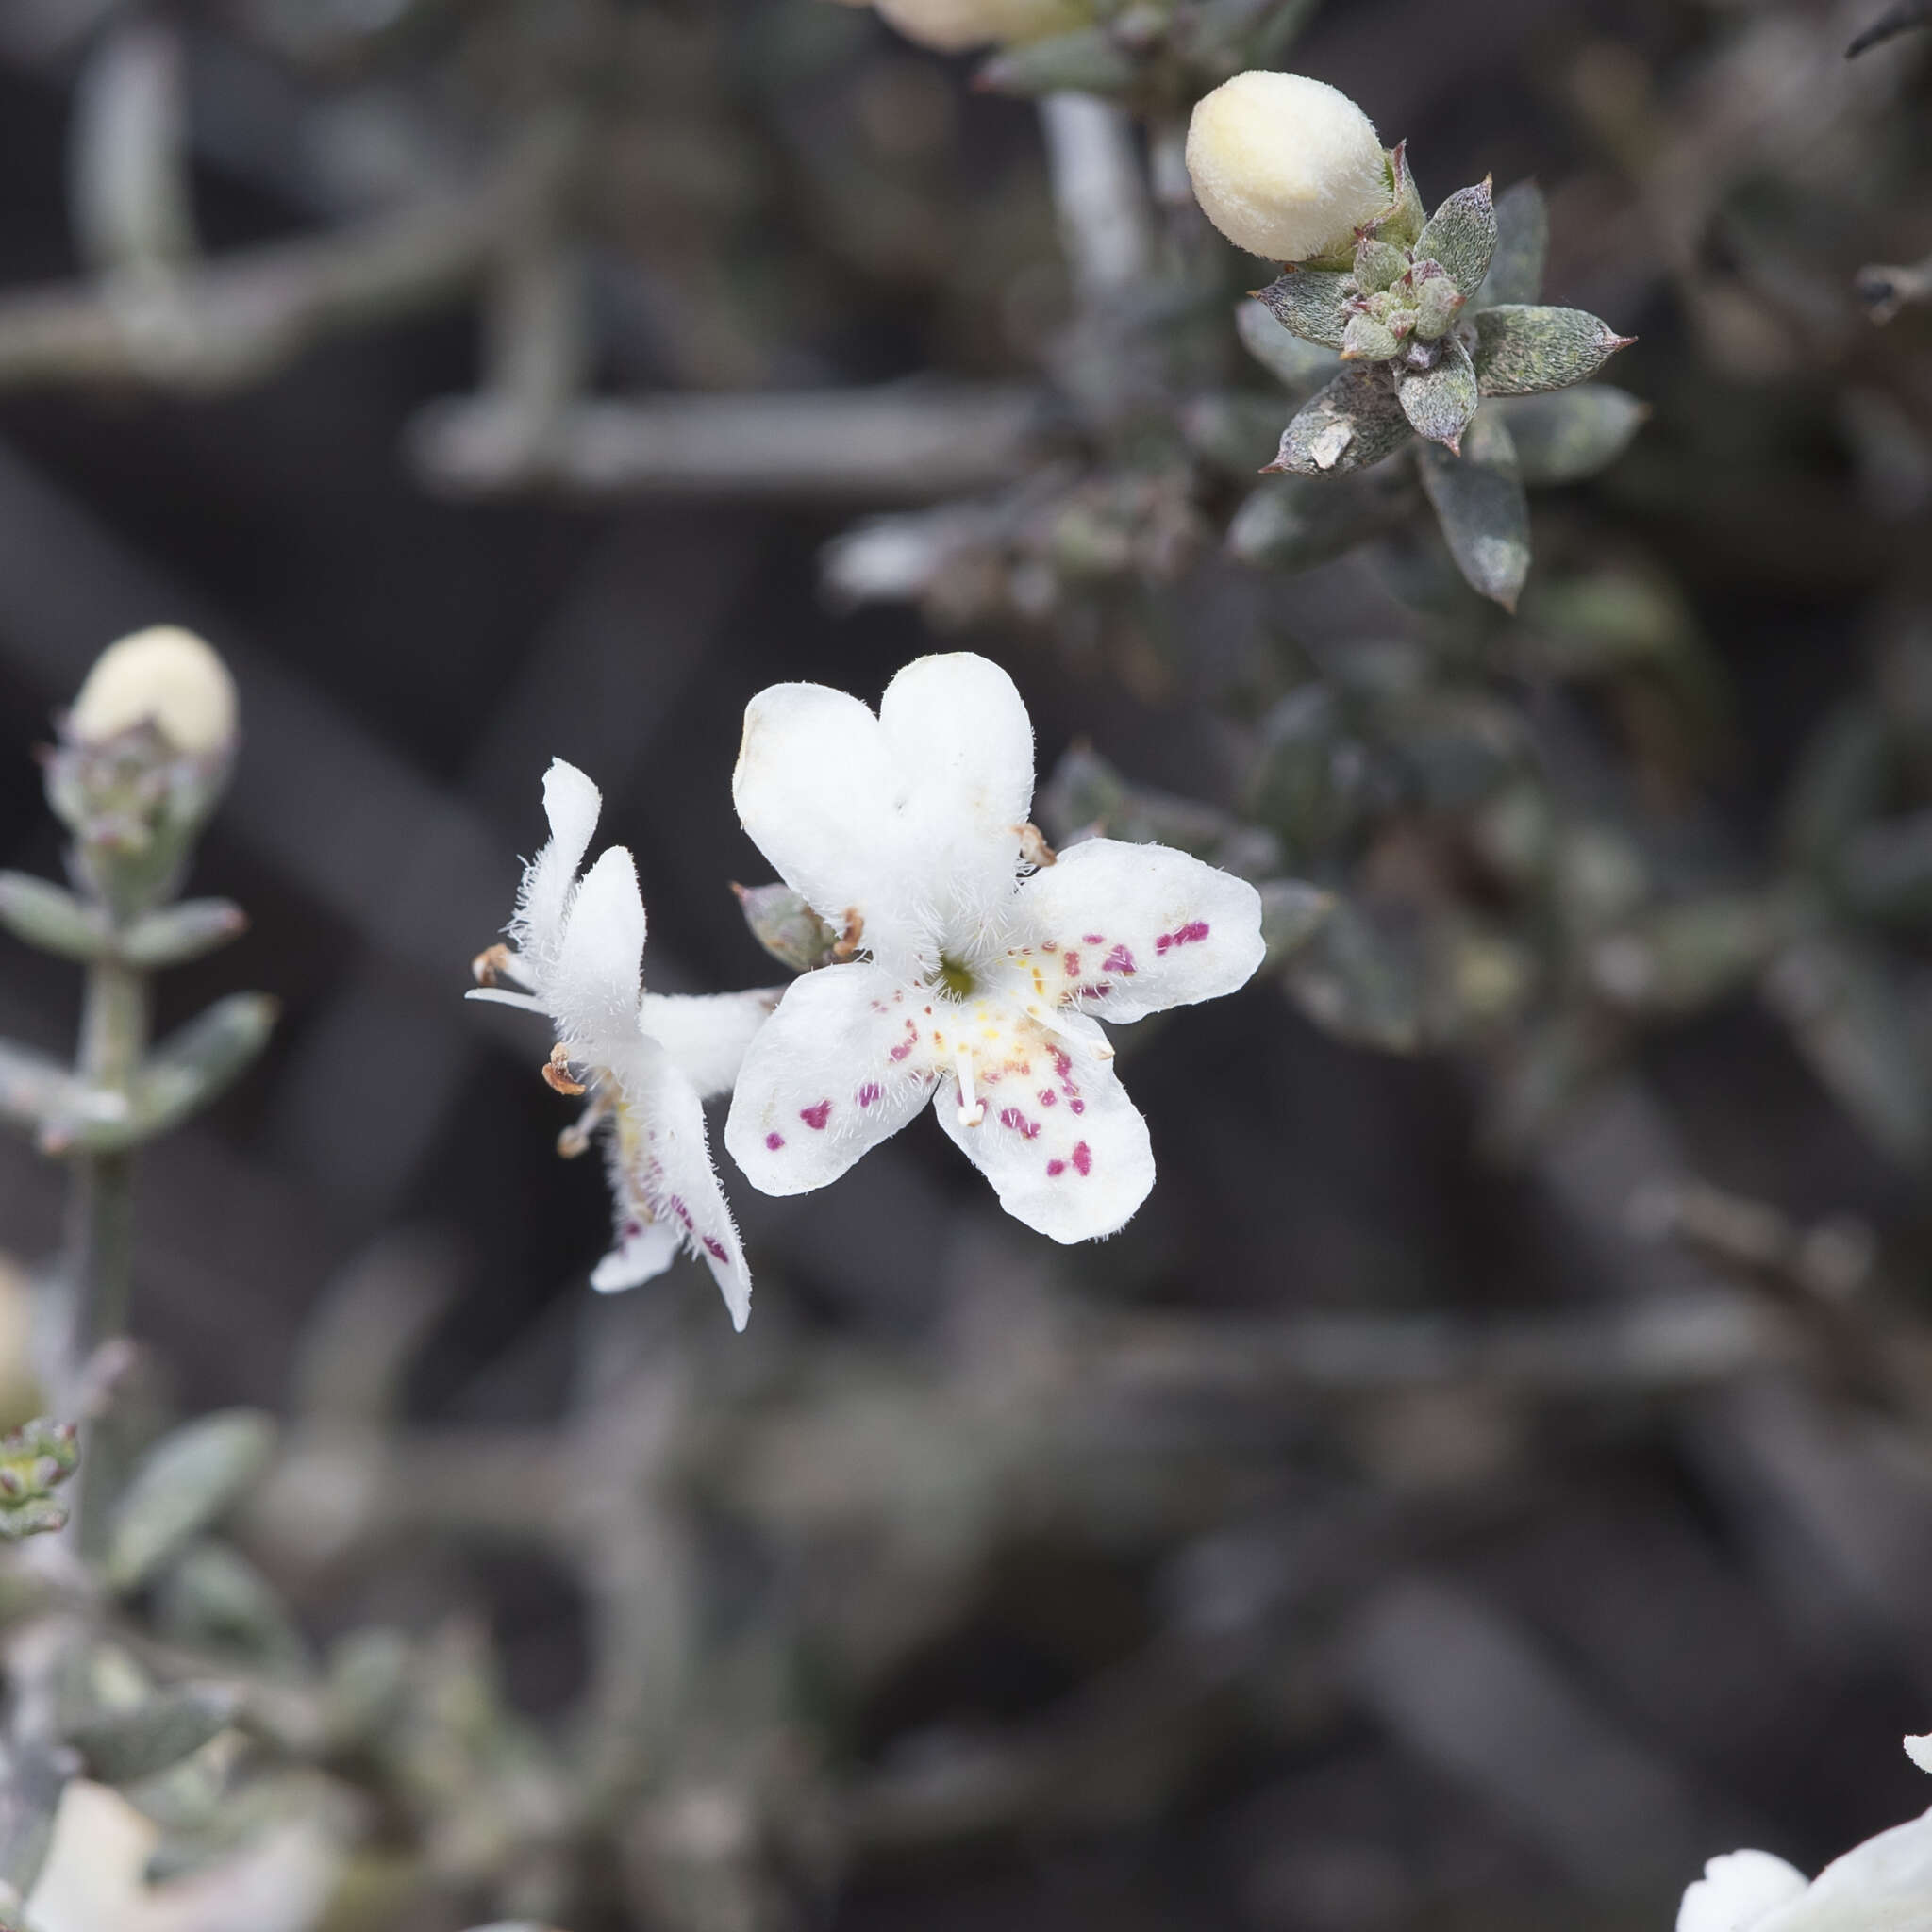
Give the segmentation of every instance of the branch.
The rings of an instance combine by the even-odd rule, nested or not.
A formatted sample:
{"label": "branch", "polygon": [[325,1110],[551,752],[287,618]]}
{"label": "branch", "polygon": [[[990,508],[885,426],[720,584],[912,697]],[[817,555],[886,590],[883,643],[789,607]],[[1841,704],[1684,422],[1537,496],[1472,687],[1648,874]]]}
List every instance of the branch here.
{"label": "branch", "polygon": [[1847,48],[1846,58],[1852,58],[1878,44],[1912,28],[1932,24],[1932,0],[1903,0],[1903,4],[1896,5],[1871,26],[1857,36]]}
{"label": "branch", "polygon": [[1041,407],[1037,391],[1018,384],[908,385],[793,393],[667,394],[640,399],[586,401],[565,408],[533,446],[526,411],[491,397],[452,398],[420,413],[408,437],[418,470],[431,485],[456,495],[494,495],[543,489],[589,496],[675,491],[766,498],[842,496],[871,501],[923,500],[982,488],[1012,477],[1022,461]]}
{"label": "branch", "polygon": [[0,297],[0,390],[50,387],[72,383],[124,384],[198,394],[233,391],[262,380],[331,334],[415,311],[458,293],[477,279],[493,246],[501,193],[495,186],[473,197],[427,206],[322,237],[274,244],[221,259],[138,300],[92,288],[68,285]]}

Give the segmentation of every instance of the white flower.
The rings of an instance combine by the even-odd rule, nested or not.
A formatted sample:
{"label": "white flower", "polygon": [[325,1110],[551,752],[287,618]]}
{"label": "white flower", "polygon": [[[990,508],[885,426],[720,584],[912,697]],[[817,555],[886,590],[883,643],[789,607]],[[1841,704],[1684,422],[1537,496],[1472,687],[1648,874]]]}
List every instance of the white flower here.
{"label": "white flower", "polygon": [[[1705,1877],[1688,1888],[1677,1919],[1677,1932],[1925,1932],[1932,1927],[1932,1809],[1917,1819],[1877,1835],[1837,1859],[1811,1881],[1783,1860],[1762,1851],[1741,1851],[1708,1861]],[[1906,1738],[1905,1748],[1922,1769],[1932,1771],[1932,1736]]]}
{"label": "white flower", "polygon": [[1199,205],[1214,225],[1237,246],[1283,263],[1315,258],[1352,246],[1355,231],[1389,210],[1393,195],[1387,159],[1375,129],[1358,106],[1337,89],[1305,75],[1257,70],[1237,75],[1202,99],[1193,108],[1186,146],[1186,162]]}
{"label": "white flower", "polygon": [[219,655],[198,636],[175,626],[158,626],[123,638],[100,654],[85,680],[69,715],[69,732],[82,742],[99,742],[150,721],[175,752],[197,757],[222,750],[235,736],[237,706],[233,680]]}
{"label": "white flower", "polygon": [[1024,42],[1075,28],[1091,19],[1091,6],[1085,0],[876,0],[877,12],[908,39],[941,52],[957,52],[993,43]]}
{"label": "white flower", "polygon": [[1031,723],[1011,679],[985,658],[959,654],[921,658],[893,678],[876,715],[857,699],[819,685],[786,683],[762,691],[748,707],[733,791],[743,826],[790,885],[868,958],[819,969],[795,981],[746,1055],[724,1134],[731,1156],[763,1191],[788,1195],[826,1185],[934,1099],[941,1126],[991,1180],[1008,1213],[1061,1242],[1107,1235],[1124,1224],[1150,1191],[1155,1172],[1146,1125],[1120,1085],[1097,1014],[1119,1022],[1233,991],[1263,958],[1259,896],[1252,886],[1173,849],[1092,839],[1021,878],[1034,776]]}
{"label": "white flower", "polygon": [[468,995],[549,1015],[559,1041],[546,1074],[562,1091],[590,1091],[589,1109],[559,1144],[579,1152],[592,1128],[604,1129],[616,1209],[617,1241],[591,1276],[593,1288],[608,1292],[637,1285],[663,1272],[682,1245],[709,1265],[740,1331],[747,1322],[752,1286],[739,1238],[709,1157],[701,1099],[729,1090],[747,1044],[776,1001],[770,991],[691,998],[643,993],[641,963],[647,924],[631,856],[625,848],[611,846],[578,878],[599,815],[601,797],[588,776],[561,760],[553,761],[543,783],[550,841],[525,871],[508,947],[485,955],[478,970],[508,978],[525,991],[509,992],[488,985]]}
{"label": "white flower", "polygon": [[307,1932],[322,1921],[336,1878],[338,1856],[323,1833],[311,1824],[291,1822],[269,1832],[251,1848],[192,1875],[151,1886],[145,1881],[146,1867],[162,1836],[158,1826],[114,1790],[84,1779],[73,1779],[62,1788],[47,1857],[25,1904],[25,1923],[37,1932]]}

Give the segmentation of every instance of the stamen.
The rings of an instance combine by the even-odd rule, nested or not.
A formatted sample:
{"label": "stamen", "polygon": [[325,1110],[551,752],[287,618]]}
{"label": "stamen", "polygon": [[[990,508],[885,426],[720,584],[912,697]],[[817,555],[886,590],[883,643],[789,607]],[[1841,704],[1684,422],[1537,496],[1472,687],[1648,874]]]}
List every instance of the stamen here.
{"label": "stamen", "polygon": [[587,1091],[585,1085],[574,1078],[571,1068],[571,1056],[567,1046],[560,1041],[552,1047],[550,1057],[541,1069],[543,1080],[556,1091],[566,1096],[579,1096]]}
{"label": "stamen", "polygon": [[512,956],[508,947],[499,942],[489,947],[475,957],[472,963],[473,974],[477,984],[484,987],[495,987],[507,972]]}
{"label": "stamen", "polygon": [[558,1138],[557,1150],[561,1158],[575,1158],[581,1157],[590,1147],[594,1131],[611,1110],[612,1099],[608,1089],[603,1089],[593,1095],[590,1104],[576,1122],[561,1130]]}
{"label": "stamen", "polygon": [[984,1121],[985,1104],[976,1097],[974,1082],[974,1048],[963,1044],[957,1049],[956,1065],[960,1099],[958,1114],[959,1124],[966,1127],[976,1127]]}

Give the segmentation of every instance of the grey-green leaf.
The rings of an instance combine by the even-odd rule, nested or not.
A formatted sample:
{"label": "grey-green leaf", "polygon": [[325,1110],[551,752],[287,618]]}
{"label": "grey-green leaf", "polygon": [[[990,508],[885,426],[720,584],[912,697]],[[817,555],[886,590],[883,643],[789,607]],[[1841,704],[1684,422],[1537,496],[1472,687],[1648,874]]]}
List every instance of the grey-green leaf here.
{"label": "grey-green leaf", "polygon": [[1303,340],[1335,349],[1341,348],[1355,292],[1352,275],[1345,272],[1292,268],[1256,294],[1285,329]]}
{"label": "grey-green leaf", "polygon": [[779,883],[755,888],[732,887],[753,937],[774,958],[800,973],[832,963],[840,931],[818,916],[795,891]]}
{"label": "grey-green leaf", "polygon": [[1332,892],[1303,881],[1274,880],[1261,886],[1262,932],[1267,950],[1263,972],[1281,962],[1311,940],[1333,912],[1337,900]]}
{"label": "grey-green leaf", "polygon": [[1464,296],[1474,296],[1486,278],[1498,241],[1498,225],[1490,179],[1452,193],[1426,223],[1414,247],[1417,259],[1434,259],[1446,270]]}
{"label": "grey-green leaf", "polygon": [[1315,568],[1406,522],[1415,507],[1414,488],[1405,472],[1377,470],[1342,477],[1293,475],[1269,479],[1243,502],[1231,521],[1226,541],[1230,554],[1249,564],[1292,572]]}
{"label": "grey-green leaf", "polygon": [[1457,337],[1446,338],[1433,368],[1399,373],[1397,392],[1401,408],[1417,434],[1433,442],[1458,449],[1463,432],[1474,415],[1479,399],[1476,377],[1468,353]]}
{"label": "grey-green leaf", "polygon": [[1635,339],[1619,337],[1604,321],[1585,311],[1561,308],[1507,305],[1479,311],[1474,318],[1477,340],[1473,358],[1482,394],[1514,396],[1556,391],[1589,379],[1613,353]]}
{"label": "grey-green leaf", "polygon": [[1528,509],[1508,429],[1492,409],[1479,410],[1469,428],[1460,458],[1433,444],[1422,451],[1421,477],[1458,568],[1473,589],[1513,611],[1527,574],[1531,557]]}
{"label": "grey-green leaf", "polygon": [[1932,1112],[1924,1069],[1914,1041],[1911,1013],[1888,960],[1878,952],[1822,937],[1794,942],[1765,976],[1766,998],[1787,1024],[1813,1071],[1874,1144],[1902,1161],[1917,1165],[1932,1146]]}
{"label": "grey-green leaf", "polygon": [[1257,298],[1244,298],[1236,309],[1237,333],[1245,350],[1296,398],[1307,396],[1336,373],[1334,351],[1288,332]]}
{"label": "grey-green leaf", "polygon": [[1275,460],[1266,470],[1303,475],[1341,475],[1381,461],[1407,441],[1412,432],[1384,365],[1357,364],[1347,367],[1296,414],[1284,432]]}
{"label": "grey-green leaf", "polygon": [[1400,351],[1401,343],[1391,329],[1373,315],[1364,311],[1351,315],[1344,333],[1342,354],[1344,361],[1386,361],[1393,358]]}
{"label": "grey-green leaf", "polygon": [[117,950],[125,962],[147,971],[190,962],[229,942],[247,928],[246,915],[234,903],[214,897],[181,901],[144,915],[121,935]]}
{"label": "grey-green leaf", "polygon": [[21,1895],[31,1892],[45,1857],[61,1792],[75,1769],[73,1753],[52,1740],[17,1739],[0,1747],[0,1881]]}
{"label": "grey-green leaf", "polygon": [[165,1770],[200,1748],[233,1721],[240,1700],[233,1687],[214,1683],[190,1684],[161,1690],[139,1705],[95,1713],[69,1729],[67,1739],[81,1754],[90,1775],[108,1784],[127,1784]]}
{"label": "grey-green leaf", "polygon": [[1622,455],[1649,413],[1649,407],[1626,391],[1610,385],[1590,383],[1545,394],[1496,398],[1490,406],[1507,426],[1516,446],[1519,472],[1525,486],[1540,487],[1573,483],[1594,475]]}
{"label": "grey-green leaf", "polygon": [[102,957],[108,944],[104,922],[75,896],[60,887],[25,873],[0,871],[0,924],[35,948],[70,959],[90,960]]}
{"label": "grey-green leaf", "polygon": [[975,86],[992,92],[1027,98],[1067,90],[1105,95],[1122,92],[1135,80],[1137,71],[1134,59],[1118,39],[1102,26],[1092,26],[1010,47],[982,65],[974,77]]}
{"label": "grey-green leaf", "polygon": [[237,1408],[208,1414],[167,1435],[142,1457],[116,1505],[109,1527],[104,1569],[109,1586],[120,1592],[137,1589],[165,1560],[225,1513],[263,1471],[275,1448],[275,1427],[273,1418],[258,1410]]}
{"label": "grey-green leaf", "polygon": [[1497,242],[1486,279],[1476,299],[1484,307],[1536,304],[1541,296],[1548,249],[1549,227],[1546,201],[1537,182],[1526,180],[1512,185],[1496,202]]}
{"label": "grey-green leaf", "polygon": [[1425,225],[1424,206],[1407,156],[1407,143],[1406,140],[1388,155],[1394,197],[1392,206],[1376,225],[1378,237],[1403,246],[1412,245]]}
{"label": "grey-green leaf", "polygon": [[241,1075],[266,1045],[280,1008],[271,995],[239,992],[223,998],[166,1039],[137,1071],[129,1087],[129,1111],[126,1120],[75,1127],[75,1143],[93,1150],[132,1145],[162,1134],[207,1107]]}

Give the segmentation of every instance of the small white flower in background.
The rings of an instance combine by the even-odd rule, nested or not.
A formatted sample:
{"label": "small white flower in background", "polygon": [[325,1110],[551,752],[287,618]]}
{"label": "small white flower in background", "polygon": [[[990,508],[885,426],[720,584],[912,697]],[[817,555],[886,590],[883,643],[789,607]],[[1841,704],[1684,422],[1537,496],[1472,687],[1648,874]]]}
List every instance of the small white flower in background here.
{"label": "small white flower in background", "polygon": [[69,713],[68,732],[81,742],[97,743],[149,722],[175,752],[198,758],[221,750],[235,738],[238,702],[232,677],[218,654],[198,636],[176,626],[156,626],[119,640],[96,658]]}
{"label": "small white flower in background", "polygon": [[468,995],[545,1014],[555,1023],[558,1043],[545,1075],[558,1091],[590,1092],[586,1116],[558,1142],[564,1152],[581,1152],[593,1131],[604,1132],[616,1207],[617,1241],[591,1276],[593,1288],[609,1292],[641,1284],[667,1268],[682,1245],[710,1267],[740,1331],[747,1322],[752,1287],[740,1241],[708,1153],[701,1099],[729,1091],[747,1044],[775,1005],[775,991],[698,997],[648,994],[642,991],[641,961],[647,924],[631,855],[609,846],[579,879],[602,803],[591,780],[562,760],[554,760],[543,782],[550,841],[525,871],[508,947],[494,948],[478,962],[479,976],[507,978],[523,991],[485,985]]}
{"label": "small white flower in background", "polygon": [[1092,20],[1091,0],[874,0],[878,13],[908,39],[941,52],[958,52],[997,43],[1022,43],[1074,29]]}
{"label": "small white flower in background", "polygon": [[826,1185],[934,1099],[941,1125],[991,1181],[1006,1210],[1061,1242],[1108,1235],[1124,1224],[1151,1190],[1155,1171],[1146,1124],[1123,1090],[1097,1014],[1120,1022],[1234,991],[1262,961],[1259,895],[1252,886],[1175,850],[1093,838],[1021,877],[1024,853],[1048,859],[1028,822],[1034,780],[1031,722],[1010,677],[984,657],[958,653],[918,659],[893,678],[876,715],[858,699],[818,684],[771,687],[749,705],[733,791],[742,824],[787,883],[867,958],[813,971],[793,983],[745,1057],[724,1134],[731,1156],[763,1191],[788,1195]]}
{"label": "small white flower in background", "polygon": [[1255,70],[1237,75],[1196,103],[1191,121],[1184,157],[1199,205],[1214,225],[1239,247],[1278,262],[1299,262],[1353,247],[1356,230],[1388,212],[1394,196],[1387,158],[1374,125],[1356,102],[1327,84],[1298,75]]}
{"label": "small white flower in background", "polygon": [[144,1873],[162,1835],[157,1824],[109,1787],[76,1778],[63,1787],[47,1857],[25,1907],[25,1923],[36,1932],[308,1932],[322,1922],[335,1883],[340,1858],[325,1834],[315,1824],[292,1822],[269,1831],[250,1849],[187,1876],[150,1886]]}
{"label": "small white flower in background", "polygon": [[[1704,1877],[1688,1888],[1677,1919],[1677,1932],[1932,1932],[1932,1809],[1921,1817],[1882,1833],[1844,1854],[1809,1881],[1786,1861],[1760,1851],[1741,1851],[1709,1860]],[[1932,1735],[1905,1738],[1905,1750],[1921,1768],[1932,1773]]]}

